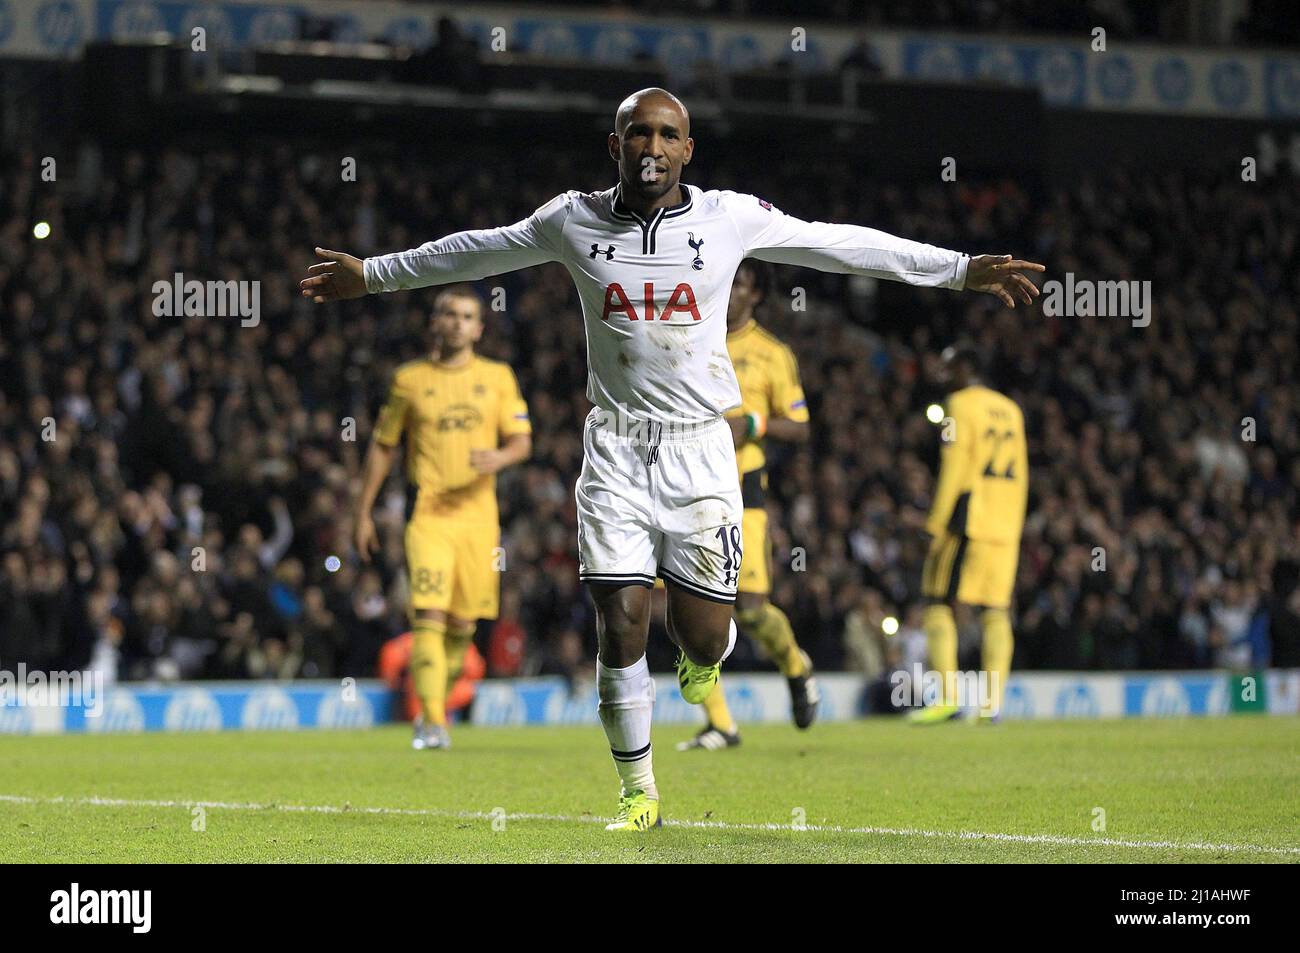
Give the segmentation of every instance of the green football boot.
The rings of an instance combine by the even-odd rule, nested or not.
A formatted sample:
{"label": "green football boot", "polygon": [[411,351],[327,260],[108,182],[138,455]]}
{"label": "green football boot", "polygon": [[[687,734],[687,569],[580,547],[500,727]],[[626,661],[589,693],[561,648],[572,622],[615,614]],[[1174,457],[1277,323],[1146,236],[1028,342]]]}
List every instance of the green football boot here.
{"label": "green football boot", "polygon": [[959,715],[960,709],[955,705],[934,704],[909,713],[906,720],[912,725],[931,725],[950,721]]}
{"label": "green football boot", "polygon": [[613,821],[605,826],[607,831],[643,832],[652,828],[662,826],[658,800],[650,798],[645,792],[638,790],[623,794],[620,798],[618,811]]}
{"label": "green football boot", "polygon": [[702,704],[719,682],[721,662],[708,666],[698,665],[689,660],[684,651],[679,654],[676,664],[679,683],[683,699],[690,704]]}

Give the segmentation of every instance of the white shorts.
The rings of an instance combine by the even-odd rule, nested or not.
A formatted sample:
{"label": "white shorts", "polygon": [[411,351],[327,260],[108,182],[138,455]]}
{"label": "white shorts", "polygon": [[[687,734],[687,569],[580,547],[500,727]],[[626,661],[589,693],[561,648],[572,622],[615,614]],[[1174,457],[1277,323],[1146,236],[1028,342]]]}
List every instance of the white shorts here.
{"label": "white shorts", "polygon": [[735,600],[742,553],[742,501],[734,447],[729,425],[723,418],[698,424],[672,427],[655,423],[622,422],[607,412],[594,408],[584,426],[584,465],[575,488],[578,521],[579,577],[585,583],[653,586],[657,576],[696,596],[728,604]]}

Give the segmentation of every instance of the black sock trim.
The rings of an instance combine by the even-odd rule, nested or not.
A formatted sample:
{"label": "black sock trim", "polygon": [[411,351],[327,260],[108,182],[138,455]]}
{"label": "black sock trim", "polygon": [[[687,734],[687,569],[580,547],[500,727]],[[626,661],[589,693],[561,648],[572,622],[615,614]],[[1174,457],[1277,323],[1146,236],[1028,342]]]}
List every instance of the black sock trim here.
{"label": "black sock trim", "polygon": [[619,751],[611,748],[611,754],[615,760],[625,762],[639,760],[651,752],[651,744],[647,743],[643,748],[630,752]]}

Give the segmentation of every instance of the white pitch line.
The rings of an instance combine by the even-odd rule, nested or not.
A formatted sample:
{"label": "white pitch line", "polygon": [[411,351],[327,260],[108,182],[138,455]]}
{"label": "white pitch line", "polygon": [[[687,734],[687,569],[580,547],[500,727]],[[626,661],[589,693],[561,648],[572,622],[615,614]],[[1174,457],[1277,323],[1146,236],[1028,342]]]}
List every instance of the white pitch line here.
{"label": "white pitch line", "polygon": [[[1009,843],[1091,847],[1102,846],[1135,849],[1176,849],[1221,852],[1243,852],[1290,856],[1300,855],[1300,847],[1279,847],[1245,844],[1130,840],[1105,837],[1087,838],[1048,834],[1017,834],[971,831],[938,831],[921,829],[865,826],[855,827],[810,824],[796,829],[788,824],[666,820],[663,826],[692,829],[819,832],[824,833],[873,835],[955,840],[984,840]],[[362,814],[388,816],[409,816],[469,820],[545,821],[569,823],[606,823],[608,819],[591,815],[570,815],[520,812],[504,813],[474,811],[341,805],[313,805],[195,800],[168,800],[91,797],[72,798],[62,797],[42,798],[18,795],[0,795],[0,803],[79,806],[189,809],[196,808],[243,811],[276,811],[289,813]]]}

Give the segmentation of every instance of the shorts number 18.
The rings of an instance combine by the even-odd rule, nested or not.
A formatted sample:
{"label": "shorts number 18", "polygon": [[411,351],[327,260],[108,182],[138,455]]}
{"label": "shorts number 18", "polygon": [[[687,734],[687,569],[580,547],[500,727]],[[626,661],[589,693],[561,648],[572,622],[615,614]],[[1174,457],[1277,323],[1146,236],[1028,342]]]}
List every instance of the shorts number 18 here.
{"label": "shorts number 18", "polygon": [[736,584],[742,557],[742,541],[741,528],[736,524],[720,527],[715,535],[721,540],[724,558],[723,570],[724,578],[724,584],[729,587]]}

